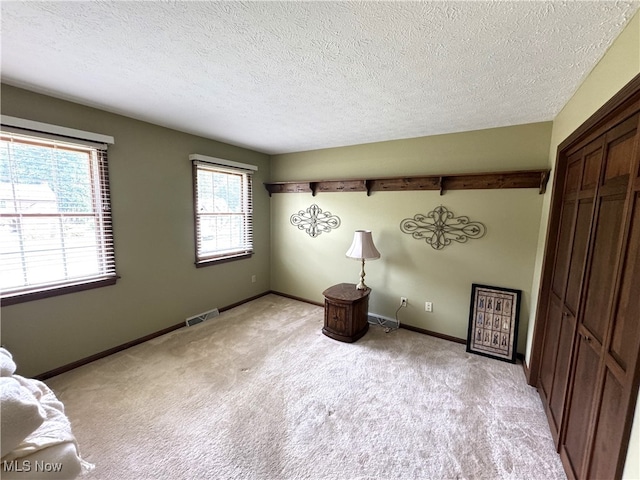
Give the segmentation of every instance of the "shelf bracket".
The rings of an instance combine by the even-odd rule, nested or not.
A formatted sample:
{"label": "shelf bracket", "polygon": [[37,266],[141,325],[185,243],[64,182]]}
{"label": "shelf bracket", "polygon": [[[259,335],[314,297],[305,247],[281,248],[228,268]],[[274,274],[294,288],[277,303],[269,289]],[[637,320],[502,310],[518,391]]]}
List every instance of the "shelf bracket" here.
{"label": "shelf bracket", "polygon": [[367,192],[367,196],[371,196],[371,189],[373,182],[372,180],[366,180],[364,181],[366,192]]}
{"label": "shelf bracket", "polygon": [[541,173],[541,177],[540,181],[539,194],[544,194],[546,191],[546,186],[549,179],[550,173],[549,171],[544,171],[542,172]]}

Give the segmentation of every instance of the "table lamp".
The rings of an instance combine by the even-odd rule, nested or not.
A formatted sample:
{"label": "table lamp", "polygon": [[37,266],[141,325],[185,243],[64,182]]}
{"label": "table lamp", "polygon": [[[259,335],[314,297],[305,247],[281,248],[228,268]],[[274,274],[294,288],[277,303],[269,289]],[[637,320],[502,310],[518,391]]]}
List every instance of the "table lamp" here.
{"label": "table lamp", "polygon": [[380,258],[380,253],[376,248],[373,242],[371,231],[365,230],[356,230],[354,236],[352,244],[346,253],[346,257],[362,261],[361,265],[360,280],[355,289],[362,290],[368,288],[364,282],[365,272],[364,270],[365,260],[374,260]]}

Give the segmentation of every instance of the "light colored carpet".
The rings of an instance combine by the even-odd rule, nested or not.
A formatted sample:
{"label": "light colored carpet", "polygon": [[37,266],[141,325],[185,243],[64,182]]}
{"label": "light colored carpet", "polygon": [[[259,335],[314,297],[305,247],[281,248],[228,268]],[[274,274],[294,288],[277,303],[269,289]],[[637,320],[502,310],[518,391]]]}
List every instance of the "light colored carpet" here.
{"label": "light colored carpet", "polygon": [[464,346],[402,329],[388,333],[374,325],[358,343],[345,344],[322,335],[323,308],[269,294],[196,326],[182,329],[56,377],[47,382],[64,403],[84,458],[97,466],[86,479],[464,479],[566,479],[555,450],[537,392],[526,384],[522,367],[466,353]]}

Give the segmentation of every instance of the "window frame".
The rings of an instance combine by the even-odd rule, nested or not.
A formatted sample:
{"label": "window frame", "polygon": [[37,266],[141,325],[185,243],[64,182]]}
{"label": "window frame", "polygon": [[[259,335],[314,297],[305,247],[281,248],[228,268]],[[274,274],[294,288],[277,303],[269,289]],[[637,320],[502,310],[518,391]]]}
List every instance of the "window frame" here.
{"label": "window frame", "polygon": [[[49,124],[2,115],[0,119],[2,135],[26,137],[22,141],[26,144],[30,140],[37,144],[52,143],[58,142],[63,149],[71,149],[75,146],[86,150],[90,149],[87,154],[96,158],[90,159],[91,182],[98,190],[94,190],[92,213],[99,227],[96,231],[100,239],[96,242],[99,258],[104,254],[104,260],[98,262],[102,271],[96,275],[47,281],[34,285],[25,285],[20,288],[11,288],[7,294],[6,290],[0,291],[0,306],[6,306],[113,285],[119,277],[116,272],[109,180],[107,151],[108,145],[115,143],[113,137]],[[66,218],[67,214],[62,213],[59,218]],[[96,202],[98,196],[100,201]]]}
{"label": "window frame", "polygon": [[[258,170],[257,166],[197,154],[193,154],[188,156],[192,163],[193,197],[194,227],[194,242],[195,266],[199,268],[226,262],[250,258],[254,253],[253,230],[253,173]],[[199,201],[198,174],[199,170],[242,176],[242,188],[245,190],[242,195],[243,217],[244,228],[242,245],[230,252],[217,254],[203,254],[200,249],[202,242],[200,235],[201,215],[199,214],[200,206]]]}

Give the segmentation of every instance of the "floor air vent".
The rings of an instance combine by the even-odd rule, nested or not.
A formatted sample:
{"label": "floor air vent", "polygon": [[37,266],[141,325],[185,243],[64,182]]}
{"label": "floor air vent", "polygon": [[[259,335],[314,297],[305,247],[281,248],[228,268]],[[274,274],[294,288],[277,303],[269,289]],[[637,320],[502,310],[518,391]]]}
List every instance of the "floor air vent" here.
{"label": "floor air vent", "polygon": [[186,326],[192,326],[203,322],[211,318],[215,317],[219,315],[219,311],[217,308],[188,318],[185,320]]}

